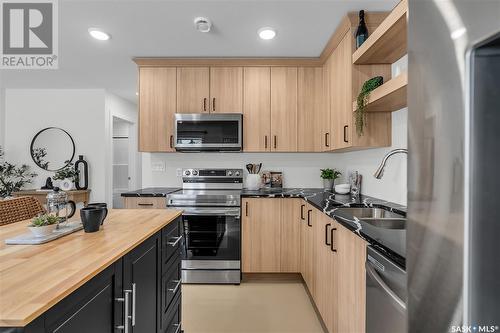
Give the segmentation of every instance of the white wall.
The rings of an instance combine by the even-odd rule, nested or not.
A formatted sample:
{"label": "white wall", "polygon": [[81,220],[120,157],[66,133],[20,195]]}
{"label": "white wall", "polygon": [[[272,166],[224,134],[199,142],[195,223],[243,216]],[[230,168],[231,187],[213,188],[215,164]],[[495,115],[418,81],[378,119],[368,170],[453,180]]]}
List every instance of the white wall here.
{"label": "white wall", "polygon": [[73,138],[76,148],[75,158],[82,154],[89,164],[89,187],[91,191],[91,201],[101,201],[105,199],[105,189],[103,185],[105,181],[105,147],[103,143],[105,139],[104,125],[105,121],[104,102],[104,90],[98,89],[79,90],[59,89],[35,89],[19,90],[7,89],[5,94],[6,100],[6,135],[5,139],[6,157],[11,162],[20,164],[27,163],[39,175],[30,187],[39,188],[44,184],[47,177],[55,175],[53,173],[42,169],[36,166],[31,158],[29,149],[32,138],[41,129],[52,126],[59,127],[67,131]]}
{"label": "white wall", "polygon": [[0,89],[0,147],[4,147],[5,139],[5,89],[1,88]]}

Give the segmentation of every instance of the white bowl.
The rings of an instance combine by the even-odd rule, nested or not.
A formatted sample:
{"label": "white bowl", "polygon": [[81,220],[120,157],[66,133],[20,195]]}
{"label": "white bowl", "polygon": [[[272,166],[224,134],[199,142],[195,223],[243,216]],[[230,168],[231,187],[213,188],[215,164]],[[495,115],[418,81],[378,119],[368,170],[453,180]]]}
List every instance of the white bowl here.
{"label": "white bowl", "polygon": [[29,226],[28,229],[33,233],[35,237],[43,237],[52,234],[55,229],[57,225],[55,224],[51,224],[53,225],[49,225],[38,227]]}
{"label": "white bowl", "polygon": [[340,184],[335,186],[335,192],[339,194],[348,194],[350,191],[350,185],[348,184]]}

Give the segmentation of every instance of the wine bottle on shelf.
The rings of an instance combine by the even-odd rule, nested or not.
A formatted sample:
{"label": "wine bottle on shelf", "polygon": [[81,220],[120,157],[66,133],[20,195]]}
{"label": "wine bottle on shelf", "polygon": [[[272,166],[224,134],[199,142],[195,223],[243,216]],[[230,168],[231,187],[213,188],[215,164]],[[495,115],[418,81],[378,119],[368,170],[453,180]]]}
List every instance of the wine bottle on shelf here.
{"label": "wine bottle on shelf", "polygon": [[365,23],[364,16],[364,10],[360,10],[359,13],[359,24],[357,28],[355,37],[356,39],[356,48],[358,48],[365,42],[368,37],[368,30]]}

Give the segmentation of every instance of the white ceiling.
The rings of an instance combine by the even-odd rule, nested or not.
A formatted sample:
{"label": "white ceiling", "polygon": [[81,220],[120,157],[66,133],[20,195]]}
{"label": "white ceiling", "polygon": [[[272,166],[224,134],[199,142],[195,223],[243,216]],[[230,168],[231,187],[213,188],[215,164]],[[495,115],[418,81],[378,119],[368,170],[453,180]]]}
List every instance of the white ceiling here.
{"label": "white ceiling", "polygon": [[[0,75],[0,88],[104,88],[131,101],[136,102],[137,69],[131,58],[138,56],[191,57],[221,56],[226,57],[313,57],[318,56],[346,12],[362,9],[376,11],[391,10],[398,0],[375,0],[353,1],[348,0],[258,1],[229,0],[223,1],[146,1],[142,0],[130,1],[117,0],[113,1],[59,0],[59,70],[4,70]],[[212,32],[205,34],[194,30],[193,19],[198,16],[208,16],[213,22]],[[113,38],[106,43],[92,39],[87,32],[88,27],[98,27],[111,34]],[[259,40],[257,30],[264,26],[273,26],[277,31],[277,37],[271,41]]]}

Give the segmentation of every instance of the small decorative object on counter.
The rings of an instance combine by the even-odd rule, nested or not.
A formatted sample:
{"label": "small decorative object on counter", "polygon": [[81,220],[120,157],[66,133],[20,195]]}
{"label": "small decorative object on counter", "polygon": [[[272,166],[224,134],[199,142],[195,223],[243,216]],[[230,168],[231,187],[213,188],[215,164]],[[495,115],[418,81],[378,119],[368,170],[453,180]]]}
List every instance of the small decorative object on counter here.
{"label": "small decorative object on counter", "polygon": [[328,191],[332,191],[335,180],[337,179],[341,176],[341,172],[335,169],[327,168],[325,169],[321,169],[321,178],[323,179],[323,183],[324,189]]}
{"label": "small decorative object on counter", "polygon": [[356,49],[360,47],[368,38],[368,31],[364,18],[364,10],[360,10],[359,13],[359,23],[357,28],[355,37],[356,41]]}
{"label": "small decorative object on counter", "polygon": [[83,155],[79,155],[79,159],[76,161],[74,166],[78,176],[77,180],[75,181],[76,189],[80,190],[84,190],[88,189],[88,162],[84,160],[84,156]]}
{"label": "small decorative object on counter", "polygon": [[335,193],[342,194],[346,194],[350,193],[350,191],[351,185],[349,184],[337,184],[339,185],[335,185],[334,190],[335,188]]}
{"label": "small decorative object on counter", "polygon": [[261,176],[264,189],[265,188],[282,188],[283,186],[283,175],[281,171],[264,171]]}
{"label": "small decorative object on counter", "polygon": [[353,171],[349,173],[349,180],[351,187],[351,194],[353,198],[358,198],[361,192],[362,175],[359,174],[358,171]]}
{"label": "small decorative object on counter", "polygon": [[61,181],[59,185],[60,188],[66,191],[71,190],[74,186],[75,183],[78,182],[79,176],[79,172],[78,170],[74,168],[73,163],[69,161],[65,161],[67,162],[66,166],[56,172],[54,177],[52,178],[55,180],[59,180]]}
{"label": "small decorative object on counter", "polygon": [[357,107],[354,113],[356,131],[358,136],[362,136],[366,125],[366,114],[365,109],[368,102],[371,91],[372,91],[383,84],[383,76],[378,76],[370,79],[366,81],[363,85],[359,94],[357,98]]}
{"label": "small decorative object on counter", "polygon": [[52,233],[56,228],[60,219],[59,217],[52,215],[47,214],[43,214],[32,219],[31,223],[28,226],[29,230],[32,232],[35,237],[43,237],[48,235]]}
{"label": "small decorative object on counter", "polygon": [[107,209],[103,207],[85,207],[80,210],[80,215],[84,230],[86,233],[90,233],[99,231],[101,224],[102,224],[107,213]]}
{"label": "small decorative object on counter", "polygon": [[47,177],[45,185],[40,188],[43,190],[51,190],[55,187],[53,187],[53,183],[51,177]]}

